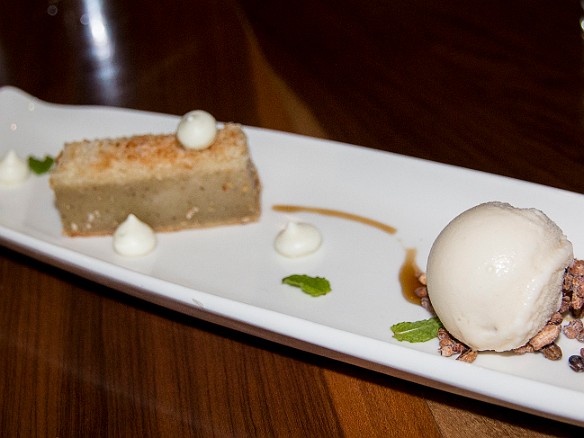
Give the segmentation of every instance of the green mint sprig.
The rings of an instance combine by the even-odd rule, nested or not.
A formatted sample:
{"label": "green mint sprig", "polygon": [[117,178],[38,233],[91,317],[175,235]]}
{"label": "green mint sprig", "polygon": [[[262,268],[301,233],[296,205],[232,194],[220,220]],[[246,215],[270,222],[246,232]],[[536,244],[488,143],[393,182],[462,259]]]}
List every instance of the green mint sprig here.
{"label": "green mint sprig", "polygon": [[43,159],[39,159],[33,156],[28,156],[28,164],[31,171],[38,175],[41,175],[50,171],[55,161],[53,157],[46,155]]}
{"label": "green mint sprig", "polygon": [[328,293],[332,290],[329,282],[326,278],[320,277],[313,277],[302,274],[296,274],[283,278],[281,283],[287,284],[291,286],[298,287],[304,292],[314,297],[322,296]]}
{"label": "green mint sprig", "polygon": [[403,322],[392,325],[391,329],[394,334],[393,337],[399,341],[404,341],[412,343],[416,343],[425,342],[438,336],[438,329],[444,326],[437,317],[432,317],[428,319],[412,322]]}

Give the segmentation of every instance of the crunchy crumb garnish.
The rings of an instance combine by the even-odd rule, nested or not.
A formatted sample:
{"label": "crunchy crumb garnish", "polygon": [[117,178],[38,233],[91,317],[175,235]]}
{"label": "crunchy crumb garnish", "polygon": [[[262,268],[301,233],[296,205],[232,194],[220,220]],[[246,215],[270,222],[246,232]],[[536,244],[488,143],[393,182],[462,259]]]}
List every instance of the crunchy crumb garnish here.
{"label": "crunchy crumb garnish", "polygon": [[576,339],[581,342],[584,342],[584,324],[581,319],[575,319],[566,324],[563,328],[563,332],[565,336],[569,339]]}
{"label": "crunchy crumb garnish", "polygon": [[584,260],[575,260],[573,264],[568,269],[564,278],[563,295],[563,301],[569,301],[569,309],[575,318],[580,318],[583,316],[584,304]]}
{"label": "crunchy crumb garnish", "polygon": [[475,361],[477,357],[478,353],[476,350],[467,349],[459,355],[456,359],[457,360],[462,362],[471,363]]}
{"label": "crunchy crumb garnish", "polygon": [[161,178],[168,174],[174,176],[182,169],[187,171],[203,161],[207,167],[213,166],[219,170],[231,162],[246,156],[247,144],[244,132],[239,125],[231,123],[218,131],[217,137],[210,147],[202,150],[188,149],[181,145],[174,134],[144,135],[111,139],[86,140],[66,143],[63,150],[57,158],[58,165],[52,174],[52,178],[73,183],[81,172],[86,180],[94,176],[97,181],[103,180],[106,174],[110,178],[122,175],[125,180],[155,175]]}
{"label": "crunchy crumb garnish", "polygon": [[450,335],[450,333],[445,328],[441,328],[438,330],[439,350],[442,356],[450,357],[450,356],[461,353],[468,349],[468,347]]}

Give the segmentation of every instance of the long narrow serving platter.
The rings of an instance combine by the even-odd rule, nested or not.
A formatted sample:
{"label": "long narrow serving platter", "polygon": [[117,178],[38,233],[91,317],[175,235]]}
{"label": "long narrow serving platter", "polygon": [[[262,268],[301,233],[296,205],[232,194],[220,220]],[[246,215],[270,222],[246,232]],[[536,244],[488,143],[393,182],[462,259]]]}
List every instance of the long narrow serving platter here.
{"label": "long narrow serving platter", "polygon": [[[536,207],[547,213],[568,235],[579,258],[584,257],[584,228],[577,213],[584,211],[584,196],[539,185],[359,147],[244,126],[263,185],[261,221],[253,224],[159,234],[157,250],[141,258],[125,258],[113,252],[111,237],[64,238],[47,176],[33,177],[19,187],[0,189],[0,243],[6,246],[140,298],[200,318],[292,346],[433,387],[563,421],[584,426],[584,375],[573,372],[565,360],[554,362],[535,354],[522,356],[482,353],[472,365],[439,356],[436,340],[418,344],[401,343],[392,338],[390,326],[398,322],[426,319],[427,311],[403,298],[398,275],[408,248],[416,249],[418,266],[424,268],[430,246],[441,229],[460,212],[483,201],[505,201],[519,207]],[[17,89],[6,87],[0,89],[0,156],[13,149],[22,157],[56,155],[66,141],[147,133],[175,132],[178,117],[112,108],[63,106],[43,102]],[[324,239],[321,249],[313,255],[297,259],[283,258],[273,248],[274,238],[290,219],[308,222],[320,228]],[[394,236],[352,220],[306,212],[282,213],[270,208],[277,204],[299,205],[337,210],[377,220],[398,229]],[[282,278],[297,273],[325,277],[332,283],[332,292],[317,299],[281,283]],[[562,338],[560,344],[566,357],[577,352],[582,344]]]}

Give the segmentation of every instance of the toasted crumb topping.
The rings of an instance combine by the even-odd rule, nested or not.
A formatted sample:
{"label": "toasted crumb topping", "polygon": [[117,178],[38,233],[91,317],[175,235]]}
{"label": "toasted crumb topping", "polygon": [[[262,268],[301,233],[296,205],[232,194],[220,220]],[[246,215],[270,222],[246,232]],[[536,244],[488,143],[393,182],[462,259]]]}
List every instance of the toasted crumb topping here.
{"label": "toasted crumb topping", "polygon": [[201,150],[188,149],[181,145],[174,134],[152,135],[143,135],[111,139],[86,140],[64,144],[64,148],[57,158],[57,163],[51,175],[51,185],[60,184],[73,185],[99,182],[100,180],[123,181],[142,179],[161,178],[178,175],[182,172],[189,172],[196,168],[202,171],[213,172],[234,166],[235,162],[249,159],[249,154],[245,135],[239,124],[226,124],[224,128],[220,129],[214,142],[209,148]]}

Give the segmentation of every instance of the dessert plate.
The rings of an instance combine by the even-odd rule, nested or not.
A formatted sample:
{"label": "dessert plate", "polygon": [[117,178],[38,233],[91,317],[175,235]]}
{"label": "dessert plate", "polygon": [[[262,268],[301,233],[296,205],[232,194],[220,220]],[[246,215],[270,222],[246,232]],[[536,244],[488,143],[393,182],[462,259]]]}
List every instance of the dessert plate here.
{"label": "dessert plate", "polygon": [[[560,342],[565,357],[559,362],[548,361],[538,354],[520,356],[482,353],[472,365],[439,356],[436,340],[418,344],[401,343],[392,338],[391,324],[429,318],[425,310],[403,298],[398,274],[408,248],[417,250],[417,264],[423,269],[433,239],[454,216],[475,204],[493,200],[505,201],[519,207],[534,207],[543,210],[563,229],[573,243],[577,257],[584,257],[584,230],[578,212],[584,211],[584,196],[526,182],[339,143],[244,126],[264,188],[262,196],[263,212],[261,220],[254,224],[160,234],[155,252],[141,258],[125,258],[113,253],[111,237],[63,238],[47,176],[34,176],[16,188],[0,188],[0,243],[6,246],[147,301],[281,343],[447,391],[563,421],[584,426],[584,375],[573,372],[567,364],[567,357],[578,352],[582,344],[562,338]],[[179,119],[173,116],[102,107],[74,107],[45,103],[13,87],[0,88],[0,157],[13,148],[21,157],[56,155],[65,141],[146,133],[174,132]],[[308,222],[318,227],[323,235],[323,245],[316,254],[296,259],[283,258],[272,249],[275,235],[291,220]],[[398,229],[394,235],[353,220],[305,212],[285,213],[272,210],[274,204],[298,205],[337,210],[377,220]],[[325,277],[331,282],[332,292],[316,299],[280,282],[290,274],[306,274]]]}

